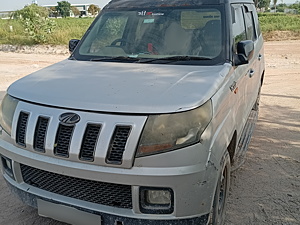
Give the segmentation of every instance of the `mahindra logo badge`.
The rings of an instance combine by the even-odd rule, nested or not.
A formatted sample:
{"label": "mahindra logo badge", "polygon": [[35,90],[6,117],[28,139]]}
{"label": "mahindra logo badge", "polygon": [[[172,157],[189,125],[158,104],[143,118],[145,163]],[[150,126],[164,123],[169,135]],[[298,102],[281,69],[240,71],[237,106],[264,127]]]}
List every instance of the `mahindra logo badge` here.
{"label": "mahindra logo badge", "polygon": [[68,125],[70,125],[78,123],[80,120],[80,116],[74,113],[64,113],[60,115],[59,119],[61,122],[62,123]]}

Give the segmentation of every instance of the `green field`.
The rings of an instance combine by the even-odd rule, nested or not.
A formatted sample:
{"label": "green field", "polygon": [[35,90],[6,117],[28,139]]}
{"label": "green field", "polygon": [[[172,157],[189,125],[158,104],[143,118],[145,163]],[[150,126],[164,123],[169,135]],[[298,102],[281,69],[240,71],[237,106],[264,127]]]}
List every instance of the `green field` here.
{"label": "green field", "polygon": [[263,14],[259,14],[259,19],[263,33],[267,33],[271,31],[292,31],[299,32],[300,30],[300,15],[295,15],[279,13],[273,14],[275,13],[261,13]]}
{"label": "green field", "polygon": [[[61,19],[52,19],[56,21],[56,26],[53,33],[49,35],[46,44],[58,45],[67,44],[70,39],[80,39],[91,23],[93,22],[94,18],[67,18]],[[8,20],[0,19],[0,44],[24,45],[31,45],[35,44],[31,38],[27,36],[21,23],[19,20]]]}
{"label": "green field", "polygon": [[[59,45],[66,45],[71,38],[80,39],[88,27],[92,22],[95,18],[67,18],[63,19],[54,19],[57,25],[53,33],[49,35],[47,40],[44,44]],[[300,15],[293,15],[278,13],[264,13],[259,15],[259,19],[261,24],[261,28],[263,33],[266,38],[269,33],[276,31],[290,31],[293,36],[293,39],[300,39]],[[31,45],[35,44],[31,38],[27,36],[19,20],[0,19],[0,44],[25,45]]]}

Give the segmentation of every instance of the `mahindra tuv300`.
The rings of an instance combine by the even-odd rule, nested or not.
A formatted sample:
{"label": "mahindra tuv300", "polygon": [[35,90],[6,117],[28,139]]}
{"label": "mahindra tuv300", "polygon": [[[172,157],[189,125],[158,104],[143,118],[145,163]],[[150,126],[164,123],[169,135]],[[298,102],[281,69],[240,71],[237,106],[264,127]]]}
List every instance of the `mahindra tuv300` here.
{"label": "mahindra tuv300", "polygon": [[140,224],[147,225],[178,225],[223,224],[230,181],[230,170],[238,167],[243,160],[257,116],[260,92],[265,70],[262,36],[255,7],[251,0],[112,0],[96,18],[81,40],[71,40],[69,44],[71,55],[65,60],[18,80],[9,87],[0,107],[0,153],[3,175],[9,187],[27,204],[37,208],[40,215],[73,224],[130,225]]}

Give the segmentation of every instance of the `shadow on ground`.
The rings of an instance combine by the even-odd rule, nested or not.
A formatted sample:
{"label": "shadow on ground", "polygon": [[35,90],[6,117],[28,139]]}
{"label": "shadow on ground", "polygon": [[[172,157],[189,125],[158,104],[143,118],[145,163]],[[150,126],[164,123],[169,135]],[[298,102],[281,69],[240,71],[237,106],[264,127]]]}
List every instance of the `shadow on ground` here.
{"label": "shadow on ground", "polygon": [[289,225],[300,224],[300,155],[300,135],[300,103],[296,108],[292,103],[289,107],[285,104],[279,105],[277,104],[293,101],[300,102],[298,96],[262,94],[259,119],[246,157],[247,157],[245,164],[238,170],[233,173],[231,177],[231,189],[226,219],[226,225],[235,224],[231,221],[242,221],[242,224],[248,225],[265,224],[269,225],[278,224],[282,224]]}

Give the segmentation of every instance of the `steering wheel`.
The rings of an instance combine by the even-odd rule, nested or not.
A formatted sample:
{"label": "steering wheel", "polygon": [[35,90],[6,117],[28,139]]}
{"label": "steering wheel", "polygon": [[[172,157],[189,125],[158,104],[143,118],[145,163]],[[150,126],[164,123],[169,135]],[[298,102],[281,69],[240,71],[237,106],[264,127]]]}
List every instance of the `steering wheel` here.
{"label": "steering wheel", "polygon": [[120,42],[122,46],[122,43],[129,43],[129,41],[123,38],[119,38],[115,40],[109,45],[113,46],[117,46],[115,45]]}

